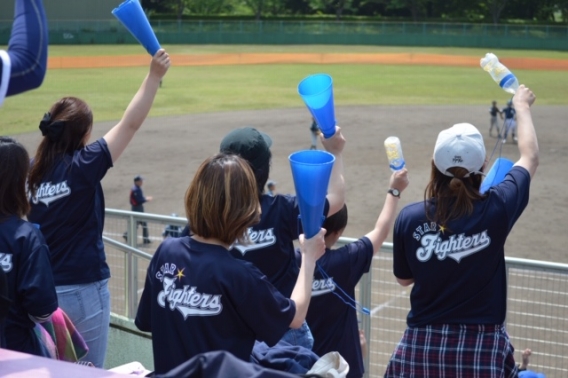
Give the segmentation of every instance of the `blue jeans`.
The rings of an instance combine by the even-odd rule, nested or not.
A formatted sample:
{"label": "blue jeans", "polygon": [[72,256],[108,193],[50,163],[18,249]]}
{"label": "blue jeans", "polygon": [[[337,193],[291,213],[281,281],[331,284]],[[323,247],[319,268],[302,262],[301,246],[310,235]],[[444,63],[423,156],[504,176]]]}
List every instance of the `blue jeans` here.
{"label": "blue jeans", "polygon": [[304,347],[310,350],[312,350],[314,343],[314,338],[308,325],[305,320],[301,327],[297,329],[290,328],[284,335],[281,340],[288,342],[290,344]]}
{"label": "blue jeans", "polygon": [[110,320],[110,295],[108,287],[108,279],[88,284],[57,286],[56,290],[58,298],[59,306],[68,316],[74,324],[77,330],[82,336],[89,348],[89,352],[82,360],[92,362],[97,368],[104,368],[105,357],[106,353]]}

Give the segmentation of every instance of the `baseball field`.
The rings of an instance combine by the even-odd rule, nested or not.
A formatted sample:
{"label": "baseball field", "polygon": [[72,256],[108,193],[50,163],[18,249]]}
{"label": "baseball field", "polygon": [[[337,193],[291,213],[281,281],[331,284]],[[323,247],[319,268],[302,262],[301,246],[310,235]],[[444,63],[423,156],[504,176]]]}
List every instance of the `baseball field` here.
{"label": "baseball field", "polygon": [[[489,107],[493,99],[503,108],[510,96],[499,88],[477,64],[486,51],[478,49],[393,48],[363,46],[165,46],[172,57],[172,66],[164,80],[149,117],[119,160],[102,181],[107,208],[130,210],[128,198],[133,176],[145,176],[144,193],[155,198],[145,206],[147,212],[168,215],[174,212],[184,216],[183,196],[199,164],[207,157],[217,152],[221,138],[233,128],[253,125],[273,138],[271,177],[280,193],[292,193],[294,189],[288,159],[290,152],[309,148],[311,117],[297,93],[297,83],[308,74],[323,72],[333,76],[336,118],[347,141],[344,153],[345,178],[350,219],[344,236],[360,237],[373,227],[386,195],[390,173],[383,145],[384,138],[393,135],[400,137],[409,172],[410,185],[402,195],[400,206],[422,199],[429,177],[432,152],[438,131],[460,122],[469,122],[477,126],[484,135],[487,152],[494,159],[501,155],[515,161],[519,150],[510,140],[505,145],[489,135]],[[521,81],[535,92],[537,100],[532,109],[540,147],[540,165],[531,188],[530,203],[506,241],[507,256],[554,262],[568,263],[564,248],[568,243],[566,228],[568,215],[568,137],[568,53],[533,51],[493,50]],[[71,95],[85,99],[93,109],[95,121],[92,140],[103,136],[119,119],[146,74],[150,59],[139,46],[51,46],[48,75],[41,89],[7,99],[0,111],[0,135],[14,135],[33,154],[41,138],[38,125],[43,115],[59,97]],[[543,274],[539,282],[523,271],[513,270],[509,277],[510,303],[508,325],[517,349],[531,347],[535,353],[531,365],[552,377],[565,376],[565,347],[566,343],[564,278]],[[370,348],[372,352],[370,376],[380,376],[402,331],[408,304],[407,293],[390,281],[391,262],[378,261],[373,264],[387,281],[373,282],[373,327]],[[153,252],[161,239],[161,228],[150,228],[152,243],[146,251]],[[122,223],[116,237],[121,241]],[[120,274],[113,274],[120,287]]]}
{"label": "baseball field", "polygon": [[[459,122],[470,122],[484,132],[487,151],[515,160],[519,157],[517,147],[510,142],[502,145],[488,135],[490,102],[495,99],[501,108],[509,98],[476,63],[488,51],[476,49],[403,48],[327,46],[166,46],[174,62],[158,94],[151,114],[127,150],[103,181],[107,208],[129,209],[128,194],[134,176],[140,174],[146,177],[144,192],[155,197],[145,211],[167,215],[173,212],[183,215],[183,195],[197,167],[207,156],[215,153],[222,137],[233,128],[249,125],[269,133],[274,141],[271,179],[276,180],[279,193],[291,193],[294,189],[287,157],[291,152],[310,147],[310,116],[296,92],[297,83],[308,74],[324,72],[333,76],[336,118],[347,140],[344,159],[350,220],[345,236],[360,237],[373,226],[384,200],[390,174],[383,146],[384,139],[392,134],[401,138],[411,183],[402,196],[401,206],[421,199],[429,176],[429,165],[437,132]],[[533,183],[529,205],[507,241],[506,252],[509,256],[567,263],[568,257],[564,250],[568,237],[565,231],[568,208],[567,184],[568,146],[566,128],[568,121],[568,53],[502,50],[494,51],[537,96],[533,115],[540,143],[541,163]],[[41,137],[36,125],[55,99],[68,95],[82,97],[93,107],[95,123],[92,139],[100,137],[116,123],[147,72],[149,60],[139,45],[126,46],[51,46],[48,75],[41,89],[7,100],[1,110],[0,134],[16,136],[33,155]]]}

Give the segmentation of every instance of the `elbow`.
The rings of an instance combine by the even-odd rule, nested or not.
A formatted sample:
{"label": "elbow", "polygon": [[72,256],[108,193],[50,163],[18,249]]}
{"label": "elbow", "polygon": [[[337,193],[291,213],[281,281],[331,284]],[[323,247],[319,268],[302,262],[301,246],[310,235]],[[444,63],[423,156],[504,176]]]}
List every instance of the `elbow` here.
{"label": "elbow", "polygon": [[302,325],[304,321],[303,317],[301,320],[299,317],[294,317],[294,318],[290,324],[289,327],[293,329],[297,329],[301,328]]}
{"label": "elbow", "polygon": [[414,283],[414,279],[413,278],[409,279],[404,279],[396,278],[398,283],[402,286],[405,287],[412,285]]}

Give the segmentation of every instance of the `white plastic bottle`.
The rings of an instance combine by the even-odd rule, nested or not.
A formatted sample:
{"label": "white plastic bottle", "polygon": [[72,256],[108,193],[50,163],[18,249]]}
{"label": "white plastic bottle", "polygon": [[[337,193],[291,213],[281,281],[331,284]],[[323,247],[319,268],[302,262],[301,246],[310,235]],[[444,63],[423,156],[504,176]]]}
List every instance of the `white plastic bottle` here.
{"label": "white plastic bottle", "polygon": [[389,163],[389,168],[394,172],[403,169],[405,166],[405,159],[404,161],[401,145],[399,138],[395,136],[392,136],[387,138],[384,142],[385,149]]}
{"label": "white plastic bottle", "polygon": [[484,58],[480,59],[480,65],[482,69],[488,72],[496,83],[505,91],[514,95],[519,86],[519,83],[515,75],[511,73],[511,71],[498,60],[497,56],[492,53],[487,53]]}

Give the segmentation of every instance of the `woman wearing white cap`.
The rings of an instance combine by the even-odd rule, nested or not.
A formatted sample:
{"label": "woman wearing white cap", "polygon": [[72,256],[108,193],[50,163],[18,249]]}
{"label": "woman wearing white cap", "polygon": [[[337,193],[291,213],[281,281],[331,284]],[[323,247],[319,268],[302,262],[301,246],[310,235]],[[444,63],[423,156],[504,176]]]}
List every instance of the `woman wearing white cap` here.
{"label": "woman wearing white cap", "polygon": [[407,317],[408,327],[390,359],[385,377],[424,377],[455,376],[512,377],[517,375],[512,346],[504,327],[506,312],[506,273],[504,255],[504,244],[509,233],[528,203],[530,183],[538,165],[539,149],[530,111],[536,96],[527,88],[521,85],[513,99],[518,117],[518,145],[520,157],[503,181],[483,194],[479,191],[486,162],[486,153],[482,135],[473,125],[462,123],[440,132],[435,146],[430,181],[426,188],[424,201],[408,205],[400,213],[395,223],[393,240],[394,274],[402,286],[414,285],[410,294],[411,309]]}

